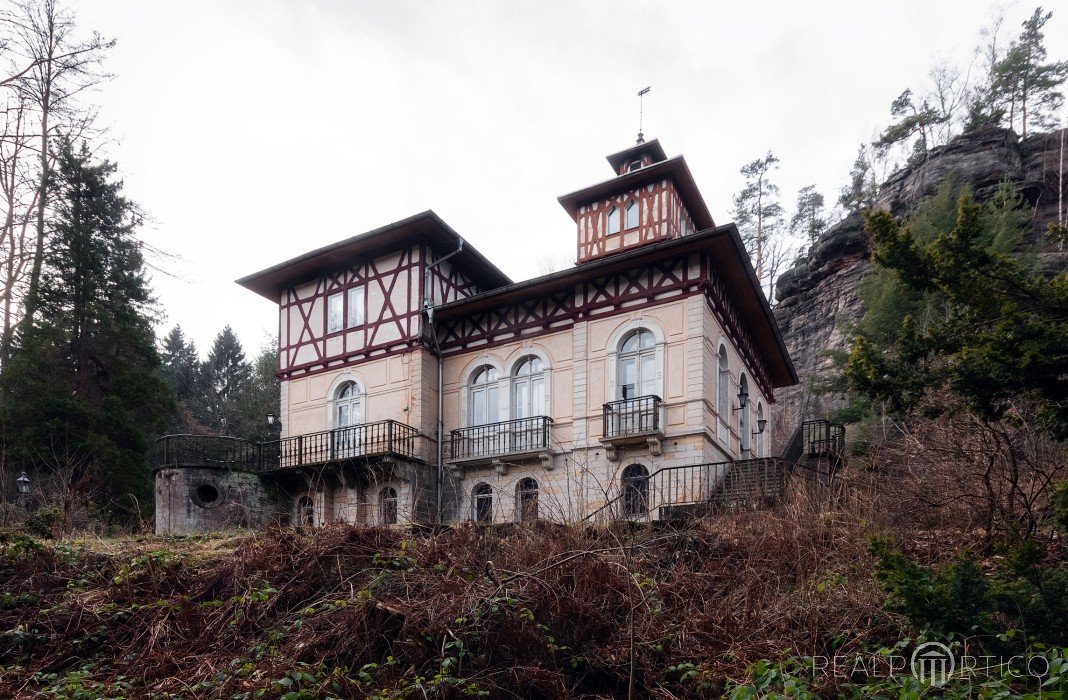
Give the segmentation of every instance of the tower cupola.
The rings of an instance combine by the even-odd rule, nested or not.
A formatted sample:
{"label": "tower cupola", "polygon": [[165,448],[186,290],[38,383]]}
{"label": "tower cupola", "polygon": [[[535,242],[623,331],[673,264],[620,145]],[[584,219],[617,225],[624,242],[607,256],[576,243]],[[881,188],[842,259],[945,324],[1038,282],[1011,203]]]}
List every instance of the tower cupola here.
{"label": "tower cupola", "polygon": [[657,139],[646,142],[641,140],[633,146],[606,157],[615,174],[613,178],[561,197],[560,202],[577,224],[577,260],[579,264],[644,245],[688,235],[715,225],[682,155],[669,159]]}

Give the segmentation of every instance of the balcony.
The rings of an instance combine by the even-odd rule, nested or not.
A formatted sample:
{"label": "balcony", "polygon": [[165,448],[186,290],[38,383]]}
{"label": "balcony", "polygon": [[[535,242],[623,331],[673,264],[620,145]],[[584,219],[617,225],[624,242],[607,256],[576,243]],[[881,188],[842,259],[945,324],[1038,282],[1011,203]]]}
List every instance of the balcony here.
{"label": "balcony", "polygon": [[619,449],[624,446],[647,443],[653,456],[658,456],[662,454],[663,426],[663,400],[654,394],[607,403],[603,405],[603,429],[601,443],[605,445],[608,459],[614,461],[619,459]]}
{"label": "balcony", "polygon": [[502,474],[506,473],[507,462],[538,459],[546,469],[552,469],[551,433],[552,419],[546,416],[538,416],[452,430],[450,437],[450,465],[454,471],[461,472],[464,467],[492,465]]}
{"label": "balcony", "polygon": [[414,427],[390,420],[301,435],[266,442],[254,442],[232,437],[196,435],[169,435],[157,439],[154,468],[226,468],[265,473],[344,462],[357,459],[394,458],[414,459],[419,432]]}

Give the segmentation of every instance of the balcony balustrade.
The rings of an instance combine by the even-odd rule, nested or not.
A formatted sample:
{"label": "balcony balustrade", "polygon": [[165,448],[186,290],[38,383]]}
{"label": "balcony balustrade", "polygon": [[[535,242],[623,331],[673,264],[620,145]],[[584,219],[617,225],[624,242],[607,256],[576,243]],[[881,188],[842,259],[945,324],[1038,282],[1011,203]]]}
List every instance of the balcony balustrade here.
{"label": "balcony balustrade", "polygon": [[618,460],[618,448],[629,444],[647,443],[653,455],[658,457],[661,453],[661,442],[663,438],[663,401],[658,395],[647,395],[603,404],[603,428],[601,441],[605,446],[610,460]]}
{"label": "balcony balustrade", "polygon": [[232,437],[196,435],[170,435],[158,438],[154,463],[155,468],[201,467],[206,468],[227,468],[266,473],[362,458],[397,457],[412,459],[416,458],[416,439],[419,435],[417,428],[390,420],[283,438],[265,442],[255,442]]}
{"label": "balcony balustrade", "polygon": [[452,430],[450,437],[450,463],[457,468],[493,464],[502,472],[506,467],[504,460],[516,461],[521,459],[538,457],[546,468],[552,467],[551,433],[552,419],[546,416],[538,416]]}

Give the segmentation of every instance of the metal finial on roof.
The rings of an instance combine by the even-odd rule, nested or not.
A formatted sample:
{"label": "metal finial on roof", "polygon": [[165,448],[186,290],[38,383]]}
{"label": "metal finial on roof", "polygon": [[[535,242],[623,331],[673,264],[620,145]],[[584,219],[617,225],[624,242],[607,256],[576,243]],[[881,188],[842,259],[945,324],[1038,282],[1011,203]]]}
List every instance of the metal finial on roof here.
{"label": "metal finial on roof", "polygon": [[639,131],[636,143],[638,145],[644,143],[643,126],[643,101],[644,95],[651,91],[651,87],[647,86],[639,91],[637,95],[639,98]]}

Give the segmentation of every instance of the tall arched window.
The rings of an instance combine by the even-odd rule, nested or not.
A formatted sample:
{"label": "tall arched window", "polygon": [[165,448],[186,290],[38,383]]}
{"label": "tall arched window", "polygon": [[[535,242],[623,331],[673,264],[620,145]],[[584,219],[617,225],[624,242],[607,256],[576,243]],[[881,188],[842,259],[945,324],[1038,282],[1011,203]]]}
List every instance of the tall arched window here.
{"label": "tall arched window", "polygon": [[516,419],[547,415],[545,403],[546,396],[544,368],[541,359],[535,356],[529,356],[521,361],[516,367],[512,380],[512,417]]}
{"label": "tall arched window", "polygon": [[539,515],[539,488],[536,480],[528,477],[520,480],[517,485],[516,490],[516,514],[520,522],[530,522],[538,519]]}
{"label": "tall arched window", "polygon": [[487,365],[478,369],[471,378],[469,390],[469,425],[474,426],[491,424],[499,421],[499,372],[494,368]]}
{"label": "tall arched window", "polygon": [[333,400],[333,420],[335,428],[342,428],[357,425],[363,422],[363,409],[362,394],[356,382],[350,381],[341,385],[335,393]]}
{"label": "tall arched window", "polygon": [[341,385],[336,391],[332,402],[333,426],[335,431],[332,442],[336,457],[350,457],[357,453],[360,442],[359,430],[351,429],[363,423],[363,400],[359,385],[355,382],[350,381]]}
{"label": "tall arched window", "polygon": [[489,484],[481,483],[474,487],[472,494],[472,513],[473,521],[477,523],[491,523],[493,519],[493,504],[492,489]]}
{"label": "tall arched window", "polygon": [[618,390],[620,399],[627,399],[656,394],[656,356],[654,335],[649,330],[639,329],[625,337],[620,347],[618,363]]}
{"label": "tall arched window", "polygon": [[[739,406],[739,416],[738,423],[740,452],[742,457],[750,457],[751,437],[752,439],[750,417],[751,405],[747,403],[745,406]],[[748,381],[744,372],[740,374],[739,385],[739,395],[748,395]]]}
{"label": "tall arched window", "polygon": [[314,527],[314,503],[310,496],[306,495],[299,498],[296,504],[296,524],[300,527]]}
{"label": "tall arched window", "polygon": [[648,506],[648,470],[642,464],[632,464],[624,469],[621,478],[621,489],[623,500],[623,510],[625,515],[630,516],[646,513]]}
{"label": "tall arched window", "polygon": [[398,495],[396,489],[392,487],[386,487],[381,490],[379,499],[380,513],[380,523],[384,525],[392,525],[398,523]]}
{"label": "tall arched window", "polygon": [[613,206],[608,209],[606,222],[608,234],[615,234],[620,232],[621,222],[620,210],[617,207]]}
{"label": "tall arched window", "polygon": [[637,227],[639,224],[639,204],[635,201],[631,201],[626,206],[624,210],[625,214],[624,228],[629,229]]}
{"label": "tall arched window", "polygon": [[727,353],[725,346],[721,345],[719,351],[718,367],[717,402],[717,412],[721,421],[726,422],[729,420],[730,411],[729,396],[730,389],[729,374],[729,367]]}

